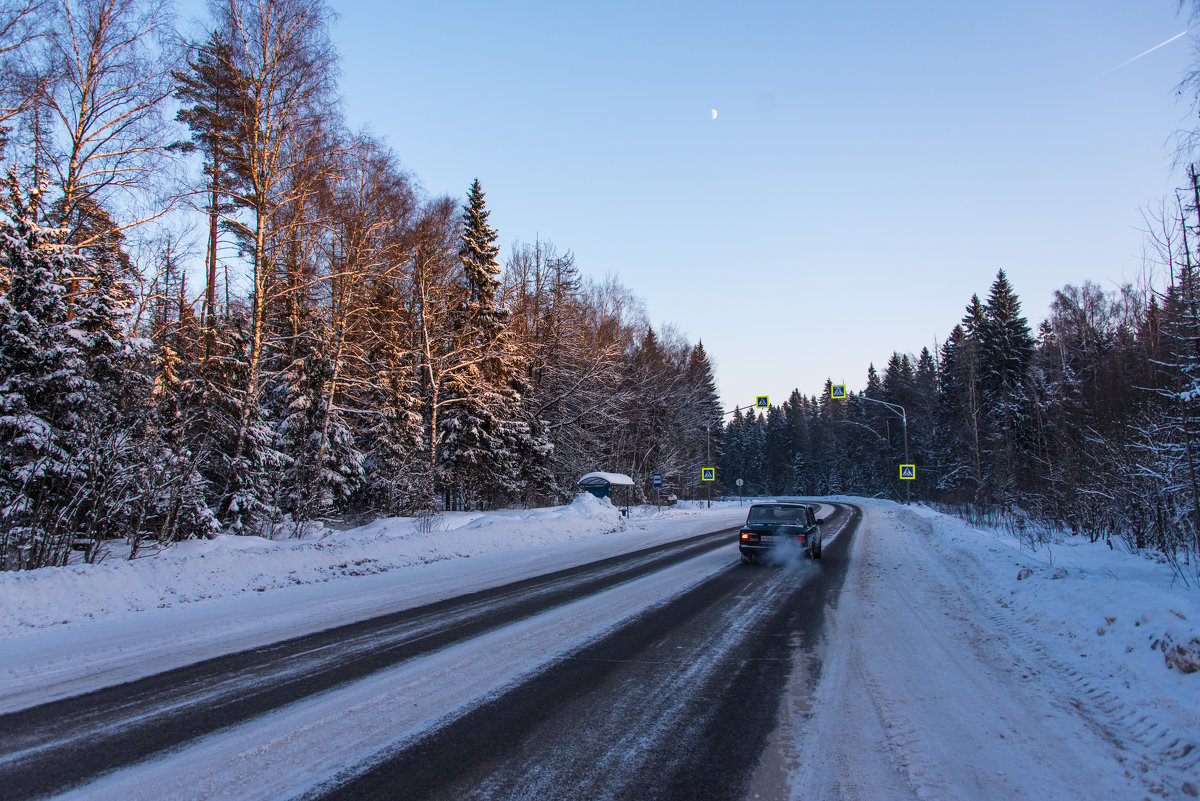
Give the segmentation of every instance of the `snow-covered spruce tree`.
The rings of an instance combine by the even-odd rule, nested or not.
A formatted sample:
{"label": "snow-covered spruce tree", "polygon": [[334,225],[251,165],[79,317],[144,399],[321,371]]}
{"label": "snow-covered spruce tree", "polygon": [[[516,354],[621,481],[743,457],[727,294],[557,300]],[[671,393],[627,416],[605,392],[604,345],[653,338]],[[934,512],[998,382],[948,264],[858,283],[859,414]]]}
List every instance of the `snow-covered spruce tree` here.
{"label": "snow-covered spruce tree", "polygon": [[789,492],[796,494],[810,493],[814,482],[810,472],[813,463],[809,423],[811,414],[809,400],[794,388],[787,401],[783,404],[789,448],[790,462],[787,467]]}
{"label": "snow-covered spruce tree", "polygon": [[[505,500],[505,494],[524,496],[528,490],[523,481],[545,473],[534,469],[550,454],[543,427],[528,419],[522,420],[518,409],[521,397],[520,364],[509,328],[509,318],[500,294],[497,233],[488,223],[489,214],[479,180],[474,181],[468,193],[468,204],[464,207],[459,254],[465,288],[455,312],[455,331],[464,365],[447,378],[445,397],[449,401],[439,429],[440,460],[447,478],[447,507],[493,504]],[[535,460],[532,464],[521,465],[522,458]]]}
{"label": "snow-covered spruce tree", "polygon": [[81,263],[80,286],[70,335],[76,341],[88,389],[76,433],[87,500],[82,506],[78,532],[94,542],[122,537],[126,539],[135,553],[158,488],[154,463],[159,455],[151,404],[152,380],[150,376],[151,350],[148,340],[127,336],[128,318],[135,296],[123,277],[128,274],[128,262],[116,241],[112,247],[89,247],[93,258]]}
{"label": "snow-covered spruce tree", "polygon": [[363,480],[363,458],[357,447],[353,433],[335,402],[332,409],[326,407],[330,400],[327,388],[332,379],[332,363],[315,349],[294,363],[281,374],[278,386],[283,411],[277,429],[276,449],[288,455],[289,464],[282,474],[280,507],[298,522],[324,518],[343,513]]}
{"label": "snow-covered spruce tree", "polygon": [[145,525],[145,535],[163,544],[195,537],[213,537],[220,528],[210,506],[215,491],[200,469],[211,446],[205,425],[196,425],[198,419],[211,415],[220,404],[214,403],[211,388],[206,388],[213,356],[205,351],[200,323],[186,298],[185,277],[178,267],[172,242],[169,238],[159,257],[159,266],[149,292],[154,299],[142,323],[154,349],[152,369],[153,376],[152,403],[160,456],[149,463],[154,475],[153,507]]}
{"label": "snow-covered spruce tree", "polygon": [[[689,432],[694,428],[704,439],[689,437],[698,462],[702,461],[704,467],[715,466],[719,463],[723,447],[722,409],[710,360],[701,341],[692,347],[688,355],[684,386],[684,399],[685,425]],[[727,493],[734,485],[718,472],[718,486]]]}
{"label": "snow-covered spruce tree", "polygon": [[914,376],[912,404],[908,411],[909,436],[913,462],[919,465],[917,486],[913,491],[924,498],[930,498],[936,485],[935,477],[941,472],[938,460],[938,448],[942,435],[938,425],[938,369],[932,353],[928,348],[923,348],[918,357]]}
{"label": "snow-covered spruce tree", "polygon": [[937,475],[937,489],[951,502],[969,502],[978,500],[983,479],[981,415],[979,348],[978,331],[983,324],[984,312],[978,296],[973,295],[962,322],[953,329],[942,348],[939,381],[938,426],[945,433],[938,447],[939,471]]}
{"label": "snow-covered spruce tree", "polygon": [[840,480],[839,460],[844,458],[841,443],[842,423],[846,418],[849,402],[842,400],[832,400],[831,395],[832,380],[827,379],[817,403],[811,428],[812,444],[812,454],[816,462],[819,478],[812,491],[821,494],[838,494],[845,490]]}
{"label": "snow-covered spruce tree", "polygon": [[[372,411],[360,422],[365,482],[362,493],[363,507],[382,514],[420,516],[434,514],[439,508],[435,491],[429,432],[432,423],[432,393],[423,395],[422,388],[433,386],[429,376],[437,374],[421,355],[433,353],[434,343],[443,339],[421,323],[434,316],[421,301],[427,297],[421,290],[426,288],[434,295],[432,283],[424,281],[418,268],[409,273],[392,270],[378,281],[372,293],[373,323],[363,331],[360,380],[362,388],[356,404]],[[408,266],[415,268],[429,266],[416,254]]]}
{"label": "snow-covered spruce tree", "polygon": [[206,449],[206,437],[189,430],[194,411],[185,404],[200,378],[203,362],[199,360],[184,364],[172,344],[159,343],[154,361],[156,373],[153,389],[154,418],[160,450],[159,456],[149,464],[154,473],[153,509],[145,525],[146,533],[162,544],[195,537],[213,537],[220,528],[209,505],[210,486],[200,471],[201,458]]}
{"label": "snow-covered spruce tree", "polygon": [[[891,449],[889,464],[883,467],[883,475],[895,479],[897,472],[893,466],[903,459],[907,447],[909,460],[913,459],[913,452],[911,440],[911,420],[916,407],[915,370],[908,355],[893,351],[882,378],[883,391],[882,400],[902,406],[905,410],[909,430],[907,431],[909,442],[906,443],[906,427],[893,412],[887,419],[885,429]],[[890,482],[894,493],[899,497],[913,491],[915,482],[905,482],[903,486]],[[924,471],[918,471],[918,476],[922,476]]]}
{"label": "snow-covered spruce tree", "polygon": [[75,276],[80,258],[62,243],[64,231],[44,227],[40,222],[42,188],[23,194],[14,170],[10,170],[5,182],[6,196],[0,224],[0,273],[5,283],[0,303],[0,538],[0,569],[23,569],[66,563],[75,534],[79,510],[87,502],[79,487],[83,475],[77,438],[90,389],[77,340],[72,337],[64,284]]}
{"label": "snow-covered spruce tree", "polygon": [[[374,378],[372,390],[363,397],[366,402],[375,411],[372,424],[367,427],[362,442],[366,478],[365,506],[382,514],[419,516],[433,514],[438,508],[430,463],[426,457],[428,449],[422,438],[421,404],[408,380],[413,370],[403,368],[403,359],[397,356],[383,363]],[[390,369],[384,366],[390,363],[396,365]]]}
{"label": "snow-covered spruce tree", "polygon": [[246,394],[256,383],[249,380],[254,324],[245,307],[235,305],[216,333],[214,355],[205,361],[200,375],[184,389],[184,406],[188,411],[185,426],[188,439],[196,443],[197,466],[211,493],[209,503],[221,525],[236,533],[257,533],[258,525],[277,514],[273,502],[277,474],[287,460],[275,447],[270,422],[264,418],[261,399],[248,400]]}
{"label": "snow-covered spruce tree", "polygon": [[[1172,286],[1164,297],[1161,311],[1162,371],[1157,393],[1164,401],[1158,416],[1140,426],[1141,450],[1145,453],[1143,471],[1155,477],[1155,500],[1158,511],[1157,542],[1163,553],[1178,558],[1179,552],[1200,560],[1200,263],[1195,254],[1195,237],[1200,236],[1200,227],[1184,224],[1184,244]],[[1193,167],[1189,172],[1195,201],[1190,211],[1200,217],[1200,178]]]}
{"label": "snow-covered spruce tree", "polygon": [[774,494],[787,494],[793,492],[791,481],[791,471],[794,455],[786,414],[783,406],[770,405],[765,420],[763,463],[768,491]]}
{"label": "snow-covered spruce tree", "polygon": [[1011,502],[1017,489],[1016,483],[1026,464],[1031,429],[1027,402],[1026,382],[1035,344],[1027,321],[1021,314],[1021,304],[1001,269],[991,288],[985,308],[984,323],[979,332],[980,383],[983,406],[989,425],[988,437],[985,443],[991,479],[985,488],[991,500],[1005,507]]}

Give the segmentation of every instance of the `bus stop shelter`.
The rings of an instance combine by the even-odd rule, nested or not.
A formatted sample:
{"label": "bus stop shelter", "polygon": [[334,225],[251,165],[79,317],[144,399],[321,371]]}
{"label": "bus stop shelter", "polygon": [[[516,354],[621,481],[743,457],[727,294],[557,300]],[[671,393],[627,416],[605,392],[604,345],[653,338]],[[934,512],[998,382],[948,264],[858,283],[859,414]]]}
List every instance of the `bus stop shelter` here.
{"label": "bus stop shelter", "polygon": [[634,484],[633,480],[625,474],[596,471],[587,474],[578,481],[577,485],[598,498],[610,498],[613,487],[624,487],[624,506],[622,513],[627,515],[630,503],[630,491]]}

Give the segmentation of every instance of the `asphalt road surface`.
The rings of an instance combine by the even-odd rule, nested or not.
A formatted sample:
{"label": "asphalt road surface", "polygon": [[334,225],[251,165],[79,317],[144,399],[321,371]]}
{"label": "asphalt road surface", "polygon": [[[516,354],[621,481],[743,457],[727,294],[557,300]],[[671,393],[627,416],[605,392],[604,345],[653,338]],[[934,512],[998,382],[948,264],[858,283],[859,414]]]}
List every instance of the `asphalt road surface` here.
{"label": "asphalt road surface", "polygon": [[744,797],[775,719],[779,699],[798,649],[811,649],[819,635],[825,607],[841,587],[852,530],[850,509],[842,508],[826,526],[845,529],[825,550],[823,560],[778,568],[734,565],[675,600],[562,661],[488,705],[452,723],[320,796],[326,799],[736,799]]}
{"label": "asphalt road surface", "polygon": [[[104,776],[119,789],[122,772],[179,751],[202,739],[213,740],[304,699],[331,694],[384,671],[608,591],[650,580],[705,554],[727,556],[728,563],[682,593],[617,623],[601,636],[544,663],[464,712],[448,712],[437,724],[348,766],[301,794],[311,799],[557,798],[718,799],[743,797],[775,721],[780,697],[799,649],[812,652],[826,610],[842,585],[858,511],[839,505],[825,524],[824,559],[781,568],[739,565],[732,531],[714,533],[219,658],[0,717],[0,800],[44,797],[72,790],[89,796],[89,782]],[[185,780],[174,786],[179,798],[204,797]]]}

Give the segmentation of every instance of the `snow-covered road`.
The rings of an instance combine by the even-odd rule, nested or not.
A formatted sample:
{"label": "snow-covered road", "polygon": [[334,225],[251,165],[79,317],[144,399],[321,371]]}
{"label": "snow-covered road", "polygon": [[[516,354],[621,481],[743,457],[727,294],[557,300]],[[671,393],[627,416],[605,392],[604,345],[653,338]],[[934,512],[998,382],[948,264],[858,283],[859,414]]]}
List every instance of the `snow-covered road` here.
{"label": "snow-covered road", "polygon": [[629,617],[637,615],[733,563],[729,551],[714,551],[689,561],[423,657],[200,740],[187,747],[66,794],[63,799],[130,801],[186,797],[198,799],[273,799],[294,797],[355,766],[364,767],[417,735],[463,713],[549,661],[597,637]]}
{"label": "snow-covered road", "polygon": [[955,542],[954,535],[969,537],[961,524],[889,504],[863,503],[865,518],[853,544],[850,574],[837,604],[828,610],[825,641],[808,665],[799,664],[784,702],[783,714],[750,797],[815,801],[887,799],[1139,799],[1149,797],[1196,797],[1200,756],[1200,687],[1189,706],[1160,696],[1139,713],[1131,670],[1114,673],[1100,655],[1062,643],[1023,619],[996,567],[1008,563],[1015,578],[1020,554],[995,541]]}

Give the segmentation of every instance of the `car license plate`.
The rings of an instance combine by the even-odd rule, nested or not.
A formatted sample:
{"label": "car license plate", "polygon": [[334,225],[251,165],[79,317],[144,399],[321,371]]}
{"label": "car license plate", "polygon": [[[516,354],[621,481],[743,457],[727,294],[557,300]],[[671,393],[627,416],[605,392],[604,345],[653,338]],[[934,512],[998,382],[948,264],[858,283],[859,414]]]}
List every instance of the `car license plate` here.
{"label": "car license plate", "polygon": [[760,536],[760,542],[774,542],[778,540],[778,535],[765,534]]}

